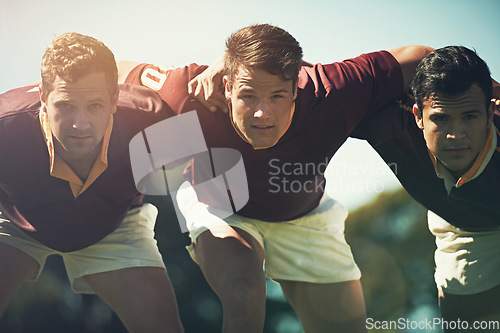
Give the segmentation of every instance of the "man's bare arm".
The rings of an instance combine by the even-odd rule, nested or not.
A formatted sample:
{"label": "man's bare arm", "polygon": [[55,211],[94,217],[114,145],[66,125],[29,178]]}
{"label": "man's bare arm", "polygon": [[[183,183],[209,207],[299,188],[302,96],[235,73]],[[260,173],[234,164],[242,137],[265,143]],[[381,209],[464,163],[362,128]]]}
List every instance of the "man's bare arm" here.
{"label": "man's bare arm", "polygon": [[120,84],[125,83],[125,81],[128,75],[132,69],[136,67],[139,63],[138,62],[126,61],[117,61],[118,73],[118,83]]}
{"label": "man's bare arm", "polygon": [[414,74],[417,66],[422,59],[434,50],[433,48],[426,46],[414,45],[410,45],[412,46],[407,46],[390,49],[388,50],[400,64],[403,76],[404,85],[404,89],[406,92],[409,88]]}

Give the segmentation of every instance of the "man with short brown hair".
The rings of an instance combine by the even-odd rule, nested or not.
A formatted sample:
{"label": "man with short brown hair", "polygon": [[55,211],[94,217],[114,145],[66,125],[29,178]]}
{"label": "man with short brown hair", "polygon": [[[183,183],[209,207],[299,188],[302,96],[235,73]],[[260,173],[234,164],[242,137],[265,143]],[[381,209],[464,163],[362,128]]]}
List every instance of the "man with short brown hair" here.
{"label": "man with short brown hair", "polygon": [[154,228],[157,210],[153,205],[142,203],[143,195],[137,191],[130,166],[129,140],[143,129],[166,117],[170,111],[160,99],[148,90],[137,87],[124,87],[119,93],[117,81],[117,69],[113,54],[103,43],[91,37],[70,32],[55,38],[44,54],[42,62],[42,82],[40,88],[33,86],[14,89],[0,96],[0,212],[0,314],[4,311],[15,292],[24,281],[37,279],[49,255],[62,255],[73,291],[80,293],[95,293],[113,308],[128,330],[132,332],[181,332],[182,328],[172,287],[154,237]]}
{"label": "man with short brown hair", "polygon": [[[343,233],[347,210],[334,200],[324,195],[324,169],[330,158],[365,117],[399,95],[407,88],[416,65],[431,49],[424,47],[414,46],[367,54],[342,62],[301,68],[302,52],[297,41],[283,29],[266,24],[257,24],[239,30],[228,39],[226,55],[203,73],[209,83],[221,81],[224,73],[224,87],[230,115],[219,112],[208,112],[203,104],[188,95],[188,82],[207,68],[193,64],[179,69],[165,69],[158,66],[142,64],[132,69],[125,81],[147,86],[156,91],[178,113],[196,110],[208,146],[237,149],[243,157],[248,181],[249,201],[238,213],[223,219],[218,212],[223,203],[217,201],[213,194],[200,191],[198,185],[214,177],[212,163],[195,156],[185,173],[191,185],[176,193],[179,207],[186,218],[192,244],[189,248],[190,254],[200,266],[207,280],[221,300],[224,313],[223,332],[259,332],[263,330],[265,310],[265,277],[271,277],[279,283],[307,332],[366,332],[364,303],[360,282],[360,273]],[[200,80],[191,84],[191,90],[203,92],[205,88]]]}

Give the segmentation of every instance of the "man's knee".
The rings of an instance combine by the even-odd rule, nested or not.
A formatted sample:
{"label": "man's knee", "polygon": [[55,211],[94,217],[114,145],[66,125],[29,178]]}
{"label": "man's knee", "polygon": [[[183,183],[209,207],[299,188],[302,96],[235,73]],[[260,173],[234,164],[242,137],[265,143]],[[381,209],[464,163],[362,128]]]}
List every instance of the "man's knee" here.
{"label": "man's knee", "polygon": [[329,317],[336,316],[345,319],[349,317],[355,318],[360,316],[364,316],[364,300],[361,285],[358,279],[357,280],[324,284],[296,281],[278,281],[280,284],[287,299],[296,310],[308,312],[316,312],[324,316]]}
{"label": "man's knee", "polygon": [[[243,250],[235,240],[213,240],[203,243],[195,247],[195,251],[196,255],[199,260],[200,267],[208,282],[219,297],[223,303],[240,304],[245,307],[248,304],[253,304],[260,303],[265,301],[265,277],[263,269],[263,259],[258,252]],[[226,243],[221,246],[219,244],[212,246],[215,243]]]}
{"label": "man's knee", "polygon": [[236,277],[233,279],[228,281],[220,290],[216,291],[223,305],[227,305],[236,306],[241,309],[248,308],[252,308],[256,306],[261,306],[265,303],[266,291],[265,278],[258,276],[256,277]]}
{"label": "man's knee", "polygon": [[252,280],[257,277],[263,277],[263,269],[264,251],[258,241],[249,234],[244,231],[237,229],[233,229],[234,233],[237,231],[238,237],[231,236],[222,238],[214,235],[209,231],[202,233],[198,238],[197,242],[193,247],[198,263],[208,279],[216,277],[218,281],[225,282],[226,275],[231,280],[235,277],[240,276],[245,277],[250,275]]}

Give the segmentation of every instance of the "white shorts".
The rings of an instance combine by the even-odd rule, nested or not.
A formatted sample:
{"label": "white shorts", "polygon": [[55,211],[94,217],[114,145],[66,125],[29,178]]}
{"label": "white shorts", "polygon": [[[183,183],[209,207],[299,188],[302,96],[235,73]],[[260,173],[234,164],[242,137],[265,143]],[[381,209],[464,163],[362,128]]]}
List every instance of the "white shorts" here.
{"label": "white shorts", "polygon": [[218,211],[198,201],[195,191],[189,186],[177,192],[177,201],[179,209],[184,215],[192,242],[187,248],[192,258],[197,261],[192,247],[201,233],[209,230],[216,235],[218,228],[223,228],[228,226],[240,228],[254,237],[262,246],[265,252],[265,272],[267,277],[277,280],[302,281],[316,283],[333,283],[360,279],[361,273],[353,258],[350,247],[347,243],[344,236],[344,225],[348,212],[341,204],[325,195],[319,206],[308,214],[296,220],[276,223],[272,223],[250,218],[235,214],[223,219],[215,215],[226,216],[226,213],[220,215]]}
{"label": "white shorts", "polygon": [[500,284],[500,230],[496,231],[480,232],[468,232],[455,227],[434,213],[430,211],[428,213],[428,223],[430,232],[436,236],[436,242],[437,248],[435,254],[436,271],[435,276],[435,280],[438,288],[451,294],[462,295],[467,295],[474,294],[488,290]]}
{"label": "white shorts", "polygon": [[118,228],[113,232],[100,241],[86,248],[72,252],[59,252],[48,247],[31,238],[0,214],[0,241],[21,250],[35,259],[39,264],[39,268],[29,280],[36,281],[42,270],[49,255],[57,254],[62,256],[73,291],[77,293],[95,293],[83,277],[87,275],[133,267],[158,267],[165,268],[162,257],[158,249],[156,240],[154,238],[154,229],[157,213],[156,207],[150,204],[144,204],[142,207],[131,209]]}

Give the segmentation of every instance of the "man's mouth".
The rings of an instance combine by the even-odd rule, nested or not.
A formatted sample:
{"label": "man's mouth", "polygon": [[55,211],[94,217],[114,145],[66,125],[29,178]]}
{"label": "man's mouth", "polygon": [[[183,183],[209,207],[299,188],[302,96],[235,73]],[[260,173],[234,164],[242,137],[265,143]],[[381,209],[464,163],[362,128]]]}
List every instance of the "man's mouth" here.
{"label": "man's mouth", "polygon": [[461,153],[466,151],[470,149],[469,148],[468,146],[455,146],[451,147],[448,147],[443,150],[450,153]]}
{"label": "man's mouth", "polygon": [[83,141],[87,140],[91,138],[91,135],[71,135],[70,138],[76,141]]}
{"label": "man's mouth", "polygon": [[252,125],[253,128],[260,129],[267,129],[275,127],[271,125],[259,124],[255,124],[257,125]]}

